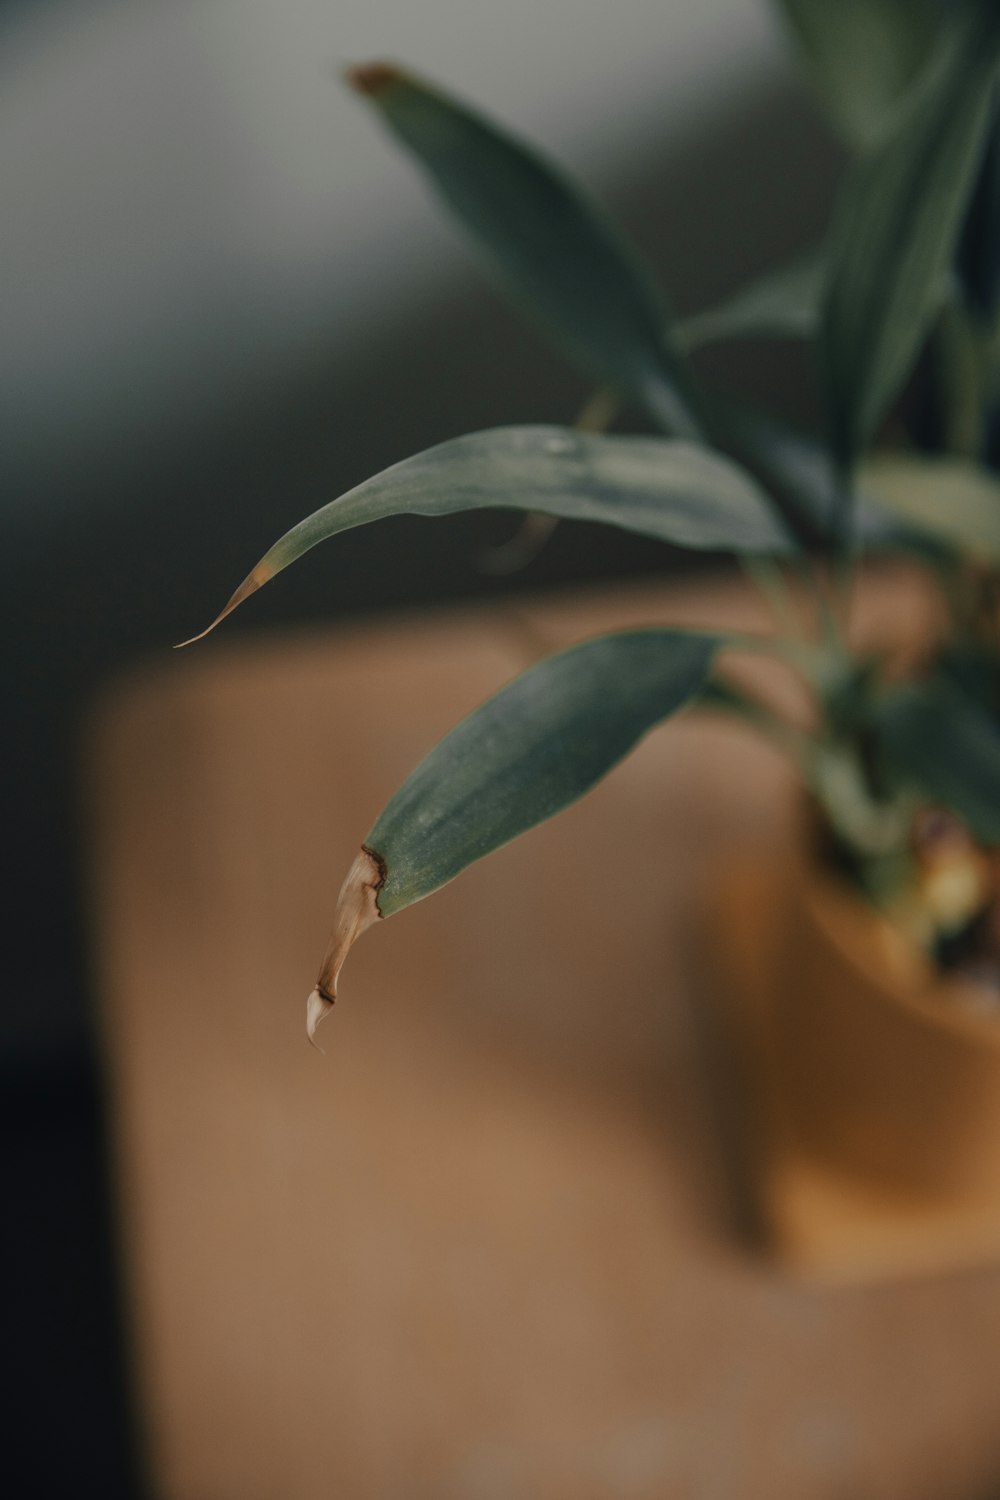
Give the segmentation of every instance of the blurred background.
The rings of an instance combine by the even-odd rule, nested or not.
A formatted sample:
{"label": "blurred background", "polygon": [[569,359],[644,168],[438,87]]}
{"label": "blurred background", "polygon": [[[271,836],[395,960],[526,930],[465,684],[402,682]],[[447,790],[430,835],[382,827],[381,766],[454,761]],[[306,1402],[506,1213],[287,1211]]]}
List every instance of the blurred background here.
{"label": "blurred background", "polygon": [[[484,288],[416,176],[338,79],[348,61],[396,59],[439,81],[546,146],[607,200],[646,250],[679,311],[695,310],[819,235],[838,162],[766,0],[616,0],[228,0],[10,0],[0,11],[0,186],[7,216],[0,244],[0,454],[8,624],[5,633],[8,769],[2,783],[8,933],[0,1039],[6,1215],[4,1286],[9,1295],[7,1464],[21,1495],[138,1496],[135,1425],[122,1330],[113,1198],[106,1158],[101,1056],[88,968],[87,818],[79,776],[89,719],[110,682],[202,626],[268,543],[306,512],[396,459],[464,431],[511,422],[570,421],[588,393]],[[473,516],[444,524],[386,523],[314,553],[232,620],[233,638],[306,622],[597,579],[679,570],[684,562],[633,537],[563,525],[540,557],[512,578],[490,577],[482,556],[516,529],[509,517]],[[740,361],[729,355],[716,372],[739,380]],[[795,386],[795,373],[775,364],[774,383]]]}

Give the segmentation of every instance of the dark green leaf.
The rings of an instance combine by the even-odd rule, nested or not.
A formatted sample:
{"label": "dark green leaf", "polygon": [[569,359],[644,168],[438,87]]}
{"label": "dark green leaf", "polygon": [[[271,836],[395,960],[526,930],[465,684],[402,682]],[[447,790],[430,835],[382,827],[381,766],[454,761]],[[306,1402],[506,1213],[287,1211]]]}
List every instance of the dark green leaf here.
{"label": "dark green leaf", "polygon": [[271,548],[232,597],[211,628],[271,578],[318,543],[348,529],[397,514],[440,516],[473,509],[502,508],[541,512],[564,519],[606,523],[684,547],[745,553],[786,553],[795,549],[792,537],[755,481],[735,464],[700,447],[675,439],[593,435],[559,427],[519,427],[492,430],[455,439],[393,466],[325,506],[290,530]]}
{"label": "dark green leaf", "polygon": [[995,101],[987,147],[962,233],[956,268],[968,304],[983,325],[993,326],[1000,304],[1000,112]]}
{"label": "dark green leaf", "polygon": [[837,127],[851,144],[861,147],[873,141],[927,58],[938,28],[937,8],[930,0],[780,0],[780,5],[800,45],[815,86]]}
{"label": "dark green leaf", "polygon": [[650,628],[600,637],[542,661],[487,701],[446,736],[409,777],[374,824],[364,844],[383,859],[386,874],[377,900],[382,915],[389,915],[430,894],[472,863],[578,799],[615,765],[652,726],[686,704],[701,688],[720,642],[719,636]]}
{"label": "dark green leaf", "polygon": [[799,260],[746,286],[722,304],[686,319],[676,330],[677,342],[688,352],[719,341],[738,338],[771,337],[810,339],[818,330],[825,269],[819,255]]}
{"label": "dark green leaf", "polygon": [[721,636],[657,628],[601,636],[544,660],[506,686],[453,729],[414,770],[373,825],[340,891],[331,940],[306,1011],[310,1039],[334,1002],[340,970],[353,943],[370,925],[430,895],[468,866],[579,799],[623,757],[652,726],[683,707],[703,687],[715,653],[724,642]]}
{"label": "dark green leaf", "polygon": [[[814,439],[769,416],[732,406],[725,411],[725,427],[735,452],[775,495],[792,531],[806,545],[822,547],[830,541],[835,508],[836,490],[829,449]],[[854,525],[856,540],[867,550],[891,550],[907,546],[910,538],[898,522],[863,492],[856,497]]]}
{"label": "dark green leaf", "polygon": [[463,105],[393,67],[374,65],[352,70],[348,79],[378,107],[380,114],[397,139],[412,152],[438,192],[485,257],[487,266],[513,301],[542,325],[558,346],[594,381],[638,402],[664,429],[692,439],[702,432],[693,390],[683,359],[668,339],[666,310],[651,275],[623,234],[576,184],[537,153]]}
{"label": "dark green leaf", "polygon": [[839,206],[829,247],[829,280],[824,312],[822,351],[834,444],[839,464],[848,469],[881,420],[905,380],[943,300],[960,231],[984,146],[990,94],[1000,57],[1000,7],[976,5],[959,10],[933,63],[896,117],[890,132],[851,172]]}
{"label": "dark green leaf", "polygon": [[976,701],[987,704],[996,704],[999,710],[997,659],[996,651],[989,643],[964,637],[944,648],[936,663],[937,671],[958,689]]}
{"label": "dark green leaf", "polygon": [[964,820],[974,837],[988,844],[1000,844],[1000,722],[994,714],[950,682],[939,678],[921,685],[908,685],[884,697],[879,714],[883,741],[891,766],[931,802],[948,807]]}

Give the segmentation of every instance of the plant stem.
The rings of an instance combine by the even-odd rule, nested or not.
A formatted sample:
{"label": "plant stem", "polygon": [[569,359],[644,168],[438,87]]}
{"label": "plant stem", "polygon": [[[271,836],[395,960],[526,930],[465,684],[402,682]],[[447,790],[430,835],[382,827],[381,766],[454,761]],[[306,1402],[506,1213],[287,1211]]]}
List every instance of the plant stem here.
{"label": "plant stem", "polygon": [[746,555],[739,560],[744,574],[767,605],[784,635],[792,640],[804,641],[808,638],[804,626],[793,605],[791,590],[779,565],[771,557]]}
{"label": "plant stem", "polygon": [[592,433],[605,433],[616,419],[621,407],[621,401],[616,392],[609,387],[600,387],[586,401],[575,419],[574,426],[577,431]]}
{"label": "plant stem", "polygon": [[811,736],[798,728],[755,695],[736,685],[730,680],[715,678],[707,683],[700,700],[702,705],[728,712],[748,723],[764,734],[790,757],[807,782],[811,779],[809,772],[815,753],[815,745]]}

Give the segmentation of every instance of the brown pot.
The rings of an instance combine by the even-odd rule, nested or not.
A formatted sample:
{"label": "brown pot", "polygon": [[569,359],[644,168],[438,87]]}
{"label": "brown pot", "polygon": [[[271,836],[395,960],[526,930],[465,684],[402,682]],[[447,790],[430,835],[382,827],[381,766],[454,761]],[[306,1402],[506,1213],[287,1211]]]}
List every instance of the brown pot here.
{"label": "brown pot", "polygon": [[741,1044],[742,1073],[751,1128],[749,1161],[754,1214],[771,1250],[789,1264],[826,1275],[861,1277],[954,1266],[1000,1256],[1000,1010],[992,1014],[973,985],[942,979],[877,915],[848,889],[814,870],[790,865],[783,874],[764,880],[758,871],[733,874],[722,902],[730,1018]]}

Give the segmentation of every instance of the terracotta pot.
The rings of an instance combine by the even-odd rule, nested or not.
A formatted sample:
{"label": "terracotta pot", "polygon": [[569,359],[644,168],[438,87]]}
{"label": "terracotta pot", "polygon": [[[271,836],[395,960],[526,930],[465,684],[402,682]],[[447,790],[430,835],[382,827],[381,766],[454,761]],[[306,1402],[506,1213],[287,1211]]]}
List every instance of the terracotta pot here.
{"label": "terracotta pot", "polygon": [[782,874],[763,880],[759,871],[736,874],[728,883],[722,905],[731,1022],[738,1038],[751,1136],[749,1161],[758,1227],[773,1252],[792,1265],[830,1275],[866,1276],[951,1266],[1000,1256],[1000,1019],[972,984],[944,980],[846,886],[794,863]]}

